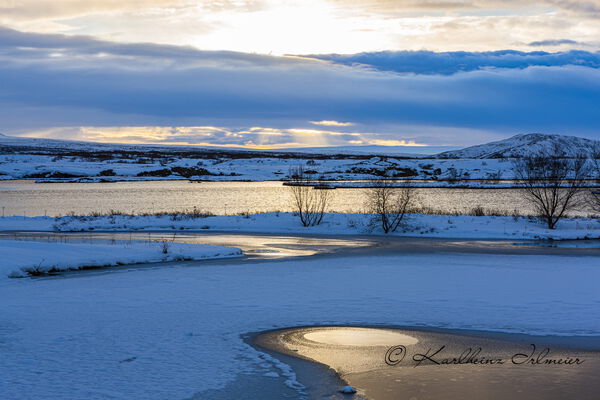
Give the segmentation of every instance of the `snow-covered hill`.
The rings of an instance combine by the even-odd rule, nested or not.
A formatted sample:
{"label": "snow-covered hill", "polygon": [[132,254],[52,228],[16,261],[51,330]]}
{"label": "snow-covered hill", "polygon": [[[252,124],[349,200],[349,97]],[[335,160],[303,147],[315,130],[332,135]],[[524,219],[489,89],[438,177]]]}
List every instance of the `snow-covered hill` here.
{"label": "snow-covered hill", "polygon": [[556,144],[564,153],[568,157],[573,157],[580,153],[588,154],[596,146],[600,146],[600,141],[572,136],[533,133],[531,134],[520,134],[504,140],[470,147],[460,150],[444,152],[438,155],[439,158],[456,158],[461,159],[470,158],[485,159],[518,157],[542,151],[551,152]]}

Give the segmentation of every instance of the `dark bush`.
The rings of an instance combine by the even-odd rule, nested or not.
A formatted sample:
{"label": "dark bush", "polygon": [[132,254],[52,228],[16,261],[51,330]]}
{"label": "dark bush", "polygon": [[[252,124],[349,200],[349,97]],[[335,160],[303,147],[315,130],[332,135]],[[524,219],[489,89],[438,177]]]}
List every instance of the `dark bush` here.
{"label": "dark bush", "polygon": [[138,177],[145,177],[149,176],[156,177],[166,177],[171,175],[171,170],[169,169],[162,169],[158,170],[144,171],[137,174]]}
{"label": "dark bush", "polygon": [[98,176],[115,176],[116,174],[113,169],[108,169],[106,170],[100,171],[98,174]]}
{"label": "dark bush", "polygon": [[215,175],[212,173],[205,168],[193,167],[178,167],[180,166],[171,168],[171,171],[175,174],[179,175],[183,177],[188,178],[195,176],[200,176]]}
{"label": "dark bush", "polygon": [[64,178],[75,178],[82,177],[82,175],[79,175],[61,172],[58,171],[52,172],[47,171],[47,172],[36,173],[23,176],[23,178],[29,179],[38,178],[53,178],[57,179]]}
{"label": "dark bush", "polygon": [[391,170],[395,172],[393,172],[390,175],[394,177],[410,177],[417,176],[418,174],[416,170],[409,168],[399,168]]}

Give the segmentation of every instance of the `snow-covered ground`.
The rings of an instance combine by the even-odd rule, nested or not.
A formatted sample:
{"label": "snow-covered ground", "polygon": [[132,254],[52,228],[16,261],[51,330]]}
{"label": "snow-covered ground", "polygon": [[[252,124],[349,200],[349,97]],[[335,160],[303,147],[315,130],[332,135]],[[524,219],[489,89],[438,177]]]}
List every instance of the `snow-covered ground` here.
{"label": "snow-covered ground", "polygon": [[186,266],[124,271],[59,279],[7,279],[0,281],[0,398],[13,400],[30,399],[60,400],[89,399],[188,399],[195,393],[200,400],[204,390],[221,388],[241,373],[258,375],[266,379],[285,373],[290,381],[294,375],[268,357],[262,356],[243,342],[239,335],[249,332],[303,325],[358,325],[367,324],[414,325],[560,335],[600,335],[600,307],[597,286],[600,276],[597,257],[482,255],[431,253],[390,256],[324,258],[245,264]]}
{"label": "snow-covered ground", "polygon": [[531,134],[517,136],[501,141],[426,157],[405,158],[399,155],[376,153],[372,155],[350,152],[314,149],[314,153],[275,151],[244,151],[228,149],[209,149],[191,146],[160,146],[93,143],[0,136],[0,179],[35,179],[39,181],[61,181],[92,182],[125,180],[190,179],[220,181],[243,180],[259,181],[268,180],[280,180],[288,178],[290,167],[303,166],[309,177],[336,180],[348,180],[375,179],[382,176],[443,181],[438,185],[445,185],[444,180],[466,180],[470,186],[481,185],[469,179],[489,180],[488,185],[492,185],[500,179],[514,179],[513,165],[509,157],[523,155],[535,150],[547,149],[556,144],[566,151],[568,156],[590,151],[596,142],[587,139],[568,136]]}
{"label": "snow-covered ground", "polygon": [[[313,227],[304,227],[293,213],[275,212],[277,213],[252,214],[240,216],[215,216],[200,218],[188,218],[184,215],[175,218],[169,215],[155,216],[136,216],[118,215],[98,217],[73,217],[69,216],[57,218],[43,217],[8,217],[0,218],[0,230],[84,231],[145,230],[177,230],[235,231],[243,232],[356,235],[383,234],[379,226],[372,224],[372,216],[367,214],[352,214],[330,213],[326,214],[321,224]],[[498,239],[600,239],[600,220],[591,218],[563,218],[554,230],[547,229],[544,223],[537,218],[517,217],[453,215],[407,214],[404,226],[389,235],[400,236],[441,238]]]}
{"label": "snow-covered ground", "polygon": [[388,156],[360,158],[353,157],[341,158],[332,157],[323,159],[314,158],[309,155],[298,158],[271,157],[251,158],[210,158],[198,156],[183,156],[179,158],[148,158],[144,157],[122,158],[116,153],[114,159],[102,160],[77,156],[60,156],[29,154],[0,154],[0,179],[17,179],[30,178],[45,182],[58,181],[91,182],[129,180],[143,180],[194,179],[216,181],[246,180],[257,181],[287,179],[290,168],[302,165],[311,177],[338,180],[349,180],[374,179],[382,176],[398,174],[398,178],[407,177],[418,179],[432,179],[443,180],[452,177],[456,179],[513,179],[514,175],[511,160],[499,159],[478,160],[458,159],[404,159]]}
{"label": "snow-covered ground", "polygon": [[104,267],[127,264],[157,262],[180,260],[196,260],[242,256],[241,250],[236,248],[221,246],[164,242],[116,241],[111,244],[88,244],[66,243],[13,240],[0,240],[0,253],[2,257],[0,264],[0,277],[20,277],[67,270],[75,270],[87,267]]}

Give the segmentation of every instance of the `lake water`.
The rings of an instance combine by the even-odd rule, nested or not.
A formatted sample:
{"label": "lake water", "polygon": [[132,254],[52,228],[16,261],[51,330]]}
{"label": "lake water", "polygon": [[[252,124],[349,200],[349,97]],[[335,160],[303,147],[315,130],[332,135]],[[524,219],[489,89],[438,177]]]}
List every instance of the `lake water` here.
{"label": "lake water", "polygon": [[[164,181],[97,183],[35,183],[31,181],[0,181],[0,211],[6,216],[57,216],[69,213],[84,214],[114,210],[127,213],[172,212],[188,210],[196,207],[202,211],[218,214],[235,214],[247,212],[292,211],[290,189],[279,182],[208,182]],[[511,213],[515,210],[522,214],[532,214],[533,210],[522,197],[519,189],[428,189],[415,189],[422,206],[449,212],[467,212],[478,206],[491,210]],[[336,189],[331,192],[332,199],[329,211],[346,212],[364,212],[366,189]]]}

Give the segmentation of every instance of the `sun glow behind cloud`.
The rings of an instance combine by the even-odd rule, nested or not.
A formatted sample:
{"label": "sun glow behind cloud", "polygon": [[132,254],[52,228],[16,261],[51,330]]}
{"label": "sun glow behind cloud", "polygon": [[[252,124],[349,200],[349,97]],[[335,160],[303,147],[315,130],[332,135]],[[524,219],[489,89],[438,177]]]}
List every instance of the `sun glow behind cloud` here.
{"label": "sun glow behind cloud", "polygon": [[482,51],[510,48],[527,49],[534,47],[549,49],[581,47],[599,48],[600,26],[596,23],[600,13],[600,0],[589,0],[585,2],[548,0],[505,1],[491,0],[455,1],[323,0],[226,0],[217,2],[206,0],[120,0],[64,0],[53,2],[45,0],[0,1],[0,25],[33,32],[83,34],[124,42],[147,42],[194,46],[209,50],[229,50],[267,54],[348,53],[384,50],[414,50],[427,49],[439,51],[465,50]]}
{"label": "sun glow behind cloud", "polygon": [[321,121],[310,121],[311,124],[325,126],[332,126],[341,127],[350,126],[354,125],[354,123],[348,122],[342,122],[330,120],[325,120]]}
{"label": "sun glow behind cloud", "polygon": [[387,135],[379,133],[357,132],[343,132],[324,130],[300,128],[281,129],[266,127],[254,127],[233,129],[213,126],[201,126],[167,127],[162,126],[112,127],[61,127],[31,131],[21,134],[22,137],[32,137],[55,138],[106,143],[180,145],[215,146],[254,149],[272,149],[358,145],[400,146],[415,147],[428,147],[411,140],[382,139]]}

